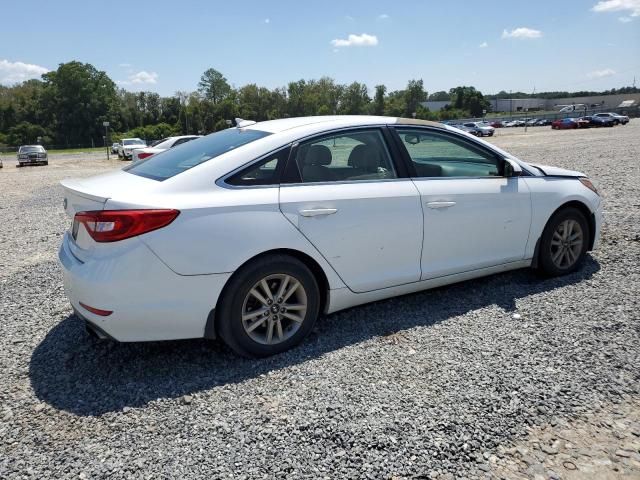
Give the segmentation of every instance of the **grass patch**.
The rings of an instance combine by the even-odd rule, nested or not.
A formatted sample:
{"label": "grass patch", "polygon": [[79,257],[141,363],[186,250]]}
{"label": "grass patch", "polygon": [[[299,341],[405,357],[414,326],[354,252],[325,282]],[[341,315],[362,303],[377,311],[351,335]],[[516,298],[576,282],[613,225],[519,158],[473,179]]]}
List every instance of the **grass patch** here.
{"label": "grass patch", "polygon": [[105,147],[97,147],[93,148],[89,147],[90,148],[80,148],[58,149],[47,149],[48,153],[61,154],[84,153],[89,153],[102,152],[106,155],[106,151]]}

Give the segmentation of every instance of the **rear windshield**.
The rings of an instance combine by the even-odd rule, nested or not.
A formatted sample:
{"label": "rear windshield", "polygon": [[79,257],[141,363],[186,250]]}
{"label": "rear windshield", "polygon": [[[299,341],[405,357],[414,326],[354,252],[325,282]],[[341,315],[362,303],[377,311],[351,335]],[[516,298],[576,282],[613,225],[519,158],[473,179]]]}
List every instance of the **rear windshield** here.
{"label": "rear windshield", "polygon": [[137,161],[122,169],[130,173],[159,181],[167,179],[234,149],[269,135],[271,133],[250,129],[230,128],[186,143],[175,149],[171,149],[143,160]]}

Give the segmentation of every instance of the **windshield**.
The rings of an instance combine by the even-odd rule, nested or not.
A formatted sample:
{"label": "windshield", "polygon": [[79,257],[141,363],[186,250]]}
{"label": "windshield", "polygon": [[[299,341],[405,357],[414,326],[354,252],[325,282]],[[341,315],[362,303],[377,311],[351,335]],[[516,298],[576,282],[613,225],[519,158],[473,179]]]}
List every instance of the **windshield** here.
{"label": "windshield", "polygon": [[139,139],[124,139],[123,141],[123,145],[145,145],[145,143],[143,140]]}
{"label": "windshield", "polygon": [[44,152],[44,148],[41,146],[22,146],[24,147],[20,147],[19,152],[22,153],[42,152]]}
{"label": "windshield", "polygon": [[161,181],[167,179],[234,149],[269,135],[269,132],[247,129],[230,128],[183,144],[180,148],[167,150],[161,153],[133,163],[123,169],[129,173]]}

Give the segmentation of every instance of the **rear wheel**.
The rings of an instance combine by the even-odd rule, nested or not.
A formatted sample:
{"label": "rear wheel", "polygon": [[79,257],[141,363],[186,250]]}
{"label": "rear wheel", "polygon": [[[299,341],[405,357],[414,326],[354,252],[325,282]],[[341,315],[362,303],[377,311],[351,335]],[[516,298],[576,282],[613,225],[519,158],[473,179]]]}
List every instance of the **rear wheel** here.
{"label": "rear wheel", "polygon": [[318,285],[311,271],[298,259],[285,255],[275,255],[257,259],[244,266],[236,272],[225,289],[218,311],[218,329],[221,337],[230,348],[240,355],[248,357],[263,357],[283,352],[295,346],[307,336],[316,320],[319,312],[320,298]]}
{"label": "rear wheel", "polygon": [[539,249],[539,266],[543,273],[552,276],[564,275],[577,269],[585,256],[589,242],[589,231],[587,221],[582,212],[574,208],[566,208],[555,214],[549,221],[543,233]]}

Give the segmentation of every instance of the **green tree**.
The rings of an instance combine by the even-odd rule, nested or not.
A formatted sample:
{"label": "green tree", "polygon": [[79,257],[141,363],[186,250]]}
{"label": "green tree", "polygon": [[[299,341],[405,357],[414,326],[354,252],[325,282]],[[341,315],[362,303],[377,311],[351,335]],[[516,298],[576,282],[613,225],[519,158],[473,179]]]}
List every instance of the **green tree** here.
{"label": "green tree", "polygon": [[410,80],[405,91],[405,99],[406,105],[404,113],[405,117],[411,117],[413,113],[417,113],[418,106],[427,99],[427,93],[424,89],[423,79],[418,80]]}
{"label": "green tree", "polygon": [[439,91],[433,93],[428,96],[428,100],[431,101],[449,101],[450,99],[450,95],[448,92],[444,91]]}
{"label": "green tree", "polygon": [[222,73],[212,68],[210,68],[202,74],[198,87],[198,91],[203,95],[203,97],[215,104],[219,103],[229,95],[231,91],[231,87]]}
{"label": "green tree", "polygon": [[471,117],[479,117],[483,115],[483,110],[489,110],[490,106],[490,102],[486,99],[484,97],[482,93],[473,87],[461,86],[450,89],[451,108],[470,112]]}
{"label": "green tree", "polygon": [[43,104],[49,111],[55,131],[56,141],[65,144],[88,144],[92,139],[98,143],[102,143],[103,121],[108,120],[116,105],[116,90],[114,82],[110,79],[104,71],[99,71],[93,65],[72,61],[72,62],[60,64],[57,70],[43,75],[44,85]]}
{"label": "green tree", "polygon": [[384,115],[385,109],[385,95],[387,89],[385,85],[375,85],[375,94],[374,96],[372,113],[375,115]]}
{"label": "green tree", "polygon": [[343,114],[357,115],[366,113],[370,100],[366,85],[357,82],[353,82],[344,89],[341,99],[339,112]]}

